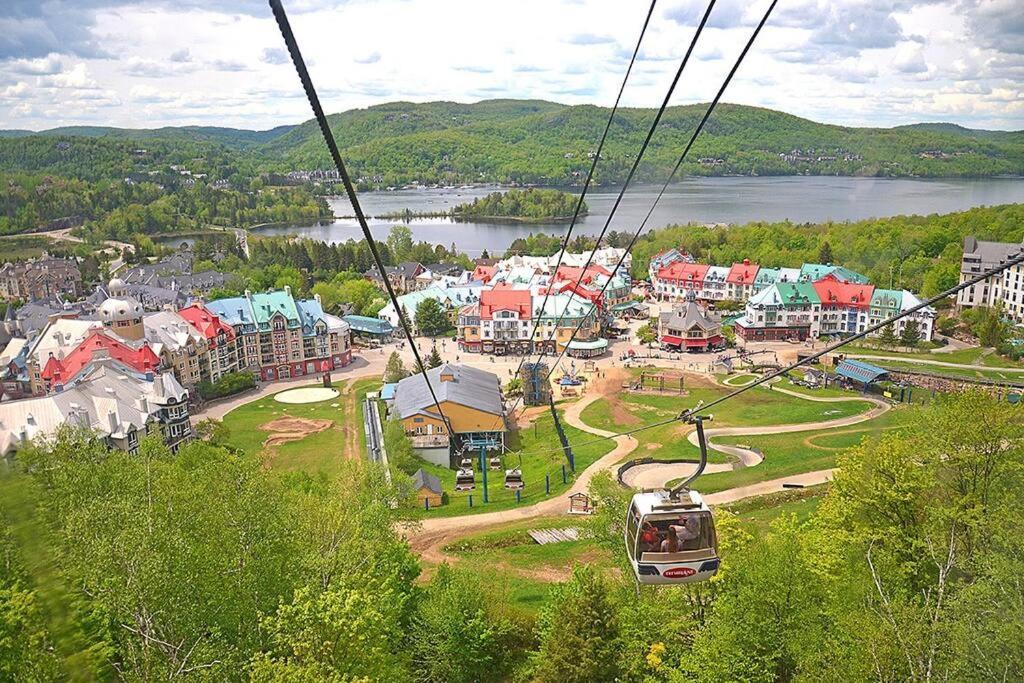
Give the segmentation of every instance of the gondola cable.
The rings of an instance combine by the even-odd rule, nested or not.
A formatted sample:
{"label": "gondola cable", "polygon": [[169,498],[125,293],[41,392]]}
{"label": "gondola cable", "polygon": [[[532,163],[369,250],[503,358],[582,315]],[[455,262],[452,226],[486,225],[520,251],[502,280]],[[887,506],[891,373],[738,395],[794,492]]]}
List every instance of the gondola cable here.
{"label": "gondola cable", "polygon": [[[601,157],[606,140],[636,60],[654,10],[656,6],[657,0],[652,0],[646,16],[639,36],[616,98],[599,141],[595,154],[587,174],[570,223],[563,239],[555,267],[552,271],[540,309],[541,315],[546,308],[551,290],[551,284],[561,266],[586,196],[591,184],[598,163]],[[523,355],[512,377],[518,377],[526,359],[530,358],[532,354],[528,353]],[[539,328],[540,318],[536,317],[530,336],[531,343],[535,339]]]}
{"label": "gondola cable", "polygon": [[[710,0],[704,12],[681,62],[642,143],[598,237],[594,248],[590,253],[573,288],[577,290],[591,264],[599,246],[641,162],[674,93],[683,72],[694,50],[700,36],[717,1]],[[540,363],[547,354],[547,346],[543,345],[535,363]],[[565,309],[558,316],[553,327],[556,331],[564,316]],[[573,334],[573,339],[587,317],[581,315],[581,320]],[[603,292],[611,281],[610,276],[601,292]],[[568,346],[568,342],[559,356],[560,360]],[[518,398],[510,412],[514,412],[518,402]],[[550,377],[551,371],[545,378],[545,382]],[[623,258],[628,251],[623,253]]]}
{"label": "gondola cable", "polygon": [[[660,201],[722,97],[759,34],[767,22],[778,1],[773,0],[741,52],[712,101],[707,108],[679,157],[674,167],[642,222],[637,228],[630,241],[617,263],[615,272],[621,268],[627,255],[630,254],[636,242]],[[571,343],[582,328],[585,318],[581,317],[568,341],[552,365],[544,381],[548,380],[567,352]],[[598,295],[598,300],[601,300],[611,283],[610,277],[602,287]]]}
{"label": "gondola cable", "polygon": [[[948,297],[997,275],[1019,264],[1024,264],[1024,248],[1020,254],[995,267],[938,294],[910,308],[837,342],[751,383],[744,385],[725,395],[694,408],[685,410],[675,417],[574,444],[574,449],[616,438],[635,434],[681,421],[688,420],[749,390],[773,380],[839,349],[846,345],[870,335],[903,318],[914,314]],[[559,452],[563,449],[559,447],[531,452],[535,455],[555,452]]]}
{"label": "gondola cable", "polygon": [[408,322],[402,310],[392,284],[387,276],[386,270],[362,209],[322,107],[284,9],[280,0],[268,0],[269,4],[287,47],[325,142],[342,181],[363,235],[392,304],[411,348],[419,369],[443,424],[450,444],[454,445],[454,436],[451,430],[451,425],[444,413],[427,373],[427,369],[417,347]]}

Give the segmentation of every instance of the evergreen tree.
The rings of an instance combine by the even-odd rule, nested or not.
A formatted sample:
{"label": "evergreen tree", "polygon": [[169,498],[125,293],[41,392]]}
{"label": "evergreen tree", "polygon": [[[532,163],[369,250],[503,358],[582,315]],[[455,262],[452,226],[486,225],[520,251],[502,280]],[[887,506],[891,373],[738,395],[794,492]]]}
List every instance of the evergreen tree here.
{"label": "evergreen tree", "polygon": [[427,298],[420,302],[416,309],[416,326],[421,334],[432,337],[445,333],[452,327],[447,313],[439,302],[435,299]]}
{"label": "evergreen tree", "polygon": [[830,243],[826,240],[820,245],[818,256],[818,262],[822,264],[831,264],[833,261],[833,255]]}
{"label": "evergreen tree", "polygon": [[534,680],[544,683],[577,683],[613,681],[620,676],[618,657],[620,645],[617,613],[604,582],[590,567],[578,566],[569,582],[559,586],[553,590],[541,614],[538,627],[538,634],[541,645],[535,659]]}
{"label": "evergreen tree", "polygon": [[900,343],[904,346],[911,347],[915,346],[919,343],[921,336],[919,323],[915,320],[908,320],[900,336]]}
{"label": "evergreen tree", "polygon": [[427,362],[428,369],[436,368],[441,366],[443,362],[441,357],[436,346],[434,346],[431,351],[428,357]]}
{"label": "evergreen tree", "polygon": [[892,347],[896,345],[898,341],[897,335],[896,335],[892,324],[890,323],[883,327],[879,335],[878,340],[880,344],[886,347]]}

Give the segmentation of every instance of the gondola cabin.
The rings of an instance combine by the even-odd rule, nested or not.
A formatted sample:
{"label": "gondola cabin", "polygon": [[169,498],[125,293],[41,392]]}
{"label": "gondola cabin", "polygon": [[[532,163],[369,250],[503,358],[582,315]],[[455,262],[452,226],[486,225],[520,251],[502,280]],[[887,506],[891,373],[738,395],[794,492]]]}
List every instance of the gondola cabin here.
{"label": "gondola cabin", "polygon": [[640,584],[682,584],[710,579],[718,570],[717,540],[711,511],[697,492],[683,491],[674,499],[666,491],[635,493],[628,511],[625,530],[626,549],[637,580]]}
{"label": "gondola cabin", "polygon": [[504,488],[514,490],[524,488],[524,483],[521,471],[519,468],[505,470]]}
{"label": "gondola cabin", "polygon": [[475,489],[475,475],[473,469],[461,468],[456,472],[455,491],[471,491]]}

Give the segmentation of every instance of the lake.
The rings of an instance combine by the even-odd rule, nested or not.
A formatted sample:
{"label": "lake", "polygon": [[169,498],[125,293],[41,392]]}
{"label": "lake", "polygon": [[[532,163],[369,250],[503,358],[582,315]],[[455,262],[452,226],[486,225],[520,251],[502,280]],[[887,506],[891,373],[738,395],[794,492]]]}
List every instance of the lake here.
{"label": "lake", "polygon": [[[693,178],[674,185],[666,192],[647,227],[651,229],[674,223],[738,223],[787,220],[798,222],[844,221],[907,214],[947,213],[977,206],[1024,202],[1024,178],[1011,178],[927,180],[797,176],[775,177]],[[385,239],[392,225],[404,221],[411,229],[415,239],[450,246],[454,241],[459,251],[475,256],[485,249],[494,254],[504,251],[514,239],[539,231],[563,235],[569,223],[512,223],[456,222],[448,218],[425,218],[402,221],[394,219],[374,219],[369,222],[374,238]],[[370,216],[410,210],[416,212],[440,212],[502,188],[405,190],[361,193],[359,198],[365,214]],[[273,226],[257,230],[261,235],[294,234],[331,243],[363,237],[355,219],[341,218],[310,226]],[[609,229],[634,231],[648,211],[660,186],[636,186],[627,192]],[[606,221],[618,191],[601,189],[587,194],[590,213],[578,222],[573,234],[598,234]],[[353,211],[346,197],[329,200],[336,216],[352,215]]]}

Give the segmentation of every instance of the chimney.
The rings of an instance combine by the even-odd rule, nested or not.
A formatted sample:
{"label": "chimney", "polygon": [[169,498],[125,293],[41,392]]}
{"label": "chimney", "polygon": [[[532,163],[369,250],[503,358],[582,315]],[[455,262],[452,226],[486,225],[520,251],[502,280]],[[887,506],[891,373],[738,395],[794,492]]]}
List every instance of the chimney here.
{"label": "chimney", "polygon": [[290,285],[285,285],[284,290],[286,294],[290,297],[292,295],[292,291]]}
{"label": "chimney", "polygon": [[318,303],[316,304],[321,304],[321,297],[318,293],[314,293],[314,300]]}
{"label": "chimney", "polygon": [[118,419],[116,411],[111,410],[108,414],[108,422],[110,433],[113,434],[117,432],[118,428]]}
{"label": "chimney", "polygon": [[150,411],[149,406],[148,398],[144,395],[140,397],[140,410],[144,415],[148,415]]}
{"label": "chimney", "polygon": [[244,295],[247,300],[251,300],[252,296],[252,294],[251,290],[247,289],[244,291]]}

